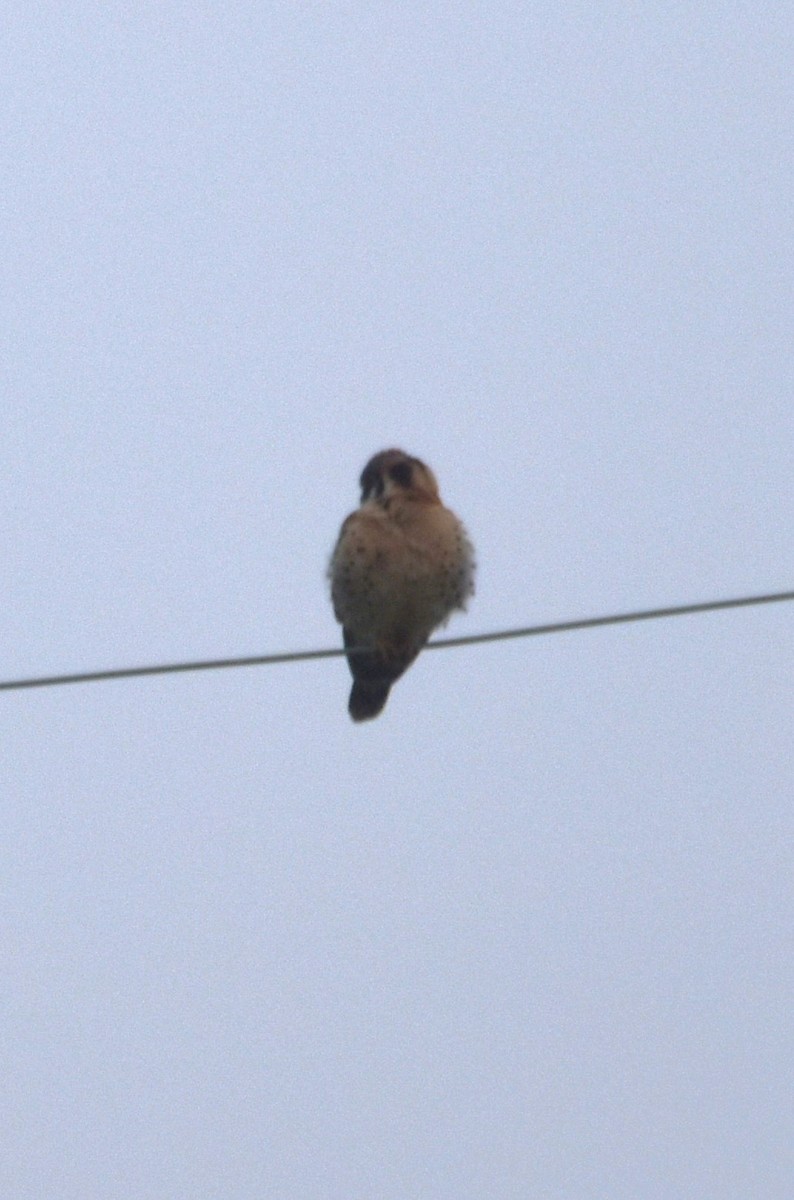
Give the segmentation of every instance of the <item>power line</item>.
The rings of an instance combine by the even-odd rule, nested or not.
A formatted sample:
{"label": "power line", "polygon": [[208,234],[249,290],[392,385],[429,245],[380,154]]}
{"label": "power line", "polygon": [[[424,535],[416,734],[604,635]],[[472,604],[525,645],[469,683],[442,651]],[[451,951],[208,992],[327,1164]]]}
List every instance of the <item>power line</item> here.
{"label": "power line", "polygon": [[664,618],[794,600],[794,591],[751,596],[665,607],[590,618],[585,618],[490,633],[451,638],[439,639],[429,644],[425,649],[440,648],[515,638],[535,636]]}
{"label": "power line", "polygon": [[[428,643],[426,649],[438,649],[587,629],[620,624],[782,602],[794,600],[794,591],[709,601],[558,622],[500,631],[440,639]],[[333,648],[252,656],[111,669],[60,675],[35,677],[0,682],[0,691],[19,690],[147,676],[253,666],[265,666],[337,657],[358,651]]]}

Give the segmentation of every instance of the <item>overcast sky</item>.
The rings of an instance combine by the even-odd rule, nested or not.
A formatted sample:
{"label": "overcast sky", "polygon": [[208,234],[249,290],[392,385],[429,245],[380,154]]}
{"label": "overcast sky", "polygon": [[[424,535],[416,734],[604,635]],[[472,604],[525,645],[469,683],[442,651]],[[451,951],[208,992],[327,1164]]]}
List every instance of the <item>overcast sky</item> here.
{"label": "overcast sky", "polygon": [[[338,645],[324,571],[340,522],[358,501],[357,476],[370,454],[395,444],[428,461],[478,549],[478,592],[453,634],[794,587],[792,28],[787,6],[729,3],[230,3],[54,4],[11,3],[2,36],[3,240],[0,440],[3,544],[0,678]],[[378,721],[355,727],[347,716],[348,673],[343,659],[4,694],[0,698],[1,1193],[16,1200],[694,1200],[789,1200],[794,1172],[793,606],[780,605],[424,654],[398,684]]]}

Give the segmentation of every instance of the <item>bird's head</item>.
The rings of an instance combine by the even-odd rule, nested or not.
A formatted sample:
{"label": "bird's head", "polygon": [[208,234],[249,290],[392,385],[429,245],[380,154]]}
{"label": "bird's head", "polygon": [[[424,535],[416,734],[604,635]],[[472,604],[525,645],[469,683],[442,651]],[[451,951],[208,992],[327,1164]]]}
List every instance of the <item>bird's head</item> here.
{"label": "bird's head", "polygon": [[420,460],[398,449],[389,449],[378,453],[370,459],[360,476],[361,502],[375,500],[384,503],[398,493],[408,494],[415,499],[439,503],[438,484],[432,471]]}

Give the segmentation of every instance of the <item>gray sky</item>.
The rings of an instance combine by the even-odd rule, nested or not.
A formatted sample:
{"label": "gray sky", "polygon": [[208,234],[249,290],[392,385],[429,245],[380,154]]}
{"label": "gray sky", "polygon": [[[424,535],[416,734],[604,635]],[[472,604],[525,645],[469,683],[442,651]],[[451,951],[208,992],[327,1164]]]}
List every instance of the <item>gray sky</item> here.
{"label": "gray sky", "polygon": [[[792,31],[787,8],[744,4],[154,4],[11,4],[3,37],[2,511],[4,558],[0,677],[338,644],[323,572],[340,522],[357,501],[356,477],[371,452],[396,444],[429,461],[478,548],[478,593],[455,633],[793,587]],[[1,699],[2,1194],[20,1200],[299,1197],[303,1200],[789,1200],[794,1172],[791,729],[794,610],[782,606],[425,654],[395,688],[382,719],[351,725],[343,660],[4,695]]]}

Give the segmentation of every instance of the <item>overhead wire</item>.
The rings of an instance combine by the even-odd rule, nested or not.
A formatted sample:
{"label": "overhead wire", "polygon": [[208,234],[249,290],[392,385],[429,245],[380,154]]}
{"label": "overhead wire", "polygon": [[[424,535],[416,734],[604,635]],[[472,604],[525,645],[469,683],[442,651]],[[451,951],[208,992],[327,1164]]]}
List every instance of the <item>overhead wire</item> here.
{"label": "overhead wire", "polygon": [[[596,628],[614,625],[790,601],[794,600],[794,590],[670,606],[555,622],[484,633],[437,639],[428,643],[425,649],[432,650]],[[0,691],[21,690],[149,676],[243,667],[266,666],[337,657],[366,652],[364,648],[339,648],[284,652],[272,654],[116,668],[0,681]]]}

